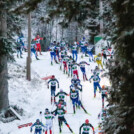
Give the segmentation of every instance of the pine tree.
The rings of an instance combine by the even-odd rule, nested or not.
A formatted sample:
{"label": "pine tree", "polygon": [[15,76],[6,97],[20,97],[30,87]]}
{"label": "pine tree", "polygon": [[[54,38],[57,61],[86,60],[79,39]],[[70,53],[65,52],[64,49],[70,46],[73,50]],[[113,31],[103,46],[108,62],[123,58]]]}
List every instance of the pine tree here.
{"label": "pine tree", "polygon": [[12,34],[18,32],[20,28],[15,21],[17,21],[17,19],[20,19],[12,12],[19,13],[27,13],[32,10],[35,9],[38,3],[42,1],[41,0],[37,0],[27,1],[25,3],[25,0],[22,1],[18,0],[1,0],[0,3],[0,47],[1,45],[0,52],[0,112],[4,113],[4,111],[6,111],[9,105],[8,94],[8,84],[7,80],[8,78],[8,70],[7,65],[8,59],[9,59],[13,58],[12,54],[13,50]]}
{"label": "pine tree", "polygon": [[51,0],[49,1],[50,11],[49,9],[50,15],[49,13],[50,18],[54,17],[55,16],[63,17],[64,18],[63,21],[64,26],[69,26],[67,25],[71,22],[76,22],[82,27],[86,30],[88,29],[89,31],[90,36],[92,37],[90,39],[93,43],[93,37],[99,33],[98,30],[97,15],[99,14],[98,5],[98,0],[82,0],[84,1],[78,0],[59,0],[55,1]]}
{"label": "pine tree", "polygon": [[112,33],[113,41],[115,48],[116,52],[115,53],[115,60],[114,60],[109,68],[110,73],[110,78],[112,85],[112,86],[109,99],[109,106],[108,115],[104,123],[104,128],[107,134],[133,134],[134,132],[134,89],[133,91],[134,85],[134,81],[133,83],[134,77],[134,44],[133,46],[134,40],[134,11],[134,1],[132,0],[113,0],[111,4],[112,9],[116,19],[115,22],[115,31]]}

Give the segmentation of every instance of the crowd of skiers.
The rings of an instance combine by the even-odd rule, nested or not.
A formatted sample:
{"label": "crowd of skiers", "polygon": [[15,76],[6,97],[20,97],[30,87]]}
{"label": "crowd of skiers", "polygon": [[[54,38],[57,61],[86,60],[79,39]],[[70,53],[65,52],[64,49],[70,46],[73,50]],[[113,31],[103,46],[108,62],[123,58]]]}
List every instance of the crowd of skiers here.
{"label": "crowd of skiers", "polygon": [[[98,116],[98,118],[103,119],[106,114],[106,110],[104,104],[104,99],[107,98],[109,87],[105,85],[101,86],[100,87],[101,76],[100,78],[100,73],[104,71],[104,61],[106,64],[107,57],[107,52],[109,48],[106,48],[108,47],[102,49],[102,55],[101,53],[97,54],[99,55],[93,56],[93,50],[95,46],[90,44],[86,41],[86,40],[84,36],[82,40],[78,42],[74,42],[74,44],[69,48],[64,39],[59,43],[58,44],[55,40],[54,42],[50,44],[49,48],[51,60],[51,65],[53,65],[55,60],[55,63],[60,65],[60,69],[66,74],[71,77],[72,77],[71,82],[70,89],[69,93],[64,92],[62,89],[56,94],[55,95],[56,89],[57,88],[59,88],[59,81],[55,78],[54,74],[48,82],[48,89],[50,86],[51,94],[51,104],[55,104],[57,108],[53,111],[51,111],[47,108],[46,108],[44,113],[44,117],[46,120],[45,126],[38,118],[36,121],[31,127],[31,131],[32,133],[32,128],[35,127],[35,134],[39,133],[40,134],[41,134],[42,130],[47,134],[49,133],[52,134],[53,118],[58,115],[59,132],[62,133],[62,129],[63,121],[69,129],[71,133],[74,133],[72,129],[67,122],[67,121],[64,116],[67,112],[65,106],[66,108],[67,103],[65,100],[65,96],[69,96],[73,106],[73,112],[75,115],[77,107],[78,108],[82,108],[86,114],[89,114],[83,105],[80,99],[80,92],[82,92],[82,87],[81,82],[79,78],[78,67],[81,71],[83,76],[83,81],[89,81],[89,82],[93,81],[94,93],[94,99],[96,96],[97,88],[99,89],[99,93],[101,93],[102,99],[102,110]],[[35,56],[38,61],[38,54],[37,52],[39,51],[41,56],[41,49],[40,40],[44,39],[42,38],[41,38],[38,34],[35,39],[32,40],[31,45],[31,51]],[[95,130],[93,126],[90,124],[88,118],[84,121],[86,122],[81,125],[79,130],[79,134],[89,134],[90,128],[92,128],[93,132],[93,134],[95,134]],[[96,62],[98,66],[91,70],[92,75],[89,79],[87,78],[86,71],[86,66],[90,66],[91,61],[92,62]],[[22,58],[22,46],[24,46],[22,39],[22,35],[20,38],[19,36],[17,43],[18,43],[17,50],[17,55],[19,58],[19,53],[21,58]],[[82,61],[78,62],[78,52],[80,48],[82,54],[81,57]],[[85,61],[84,60],[84,56],[89,57],[89,63]],[[56,101],[56,97],[60,98],[58,99],[60,100]],[[112,56],[112,54],[108,55],[108,56]],[[42,115],[42,112],[39,113]],[[71,52],[69,51],[71,48]],[[102,64],[102,60],[103,58],[103,62]],[[100,133],[101,134],[101,130]]]}

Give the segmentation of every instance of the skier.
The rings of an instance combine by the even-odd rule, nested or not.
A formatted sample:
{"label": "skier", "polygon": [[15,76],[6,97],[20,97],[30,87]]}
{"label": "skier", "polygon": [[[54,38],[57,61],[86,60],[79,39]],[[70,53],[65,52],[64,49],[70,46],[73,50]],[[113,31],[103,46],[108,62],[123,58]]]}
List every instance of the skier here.
{"label": "skier", "polygon": [[81,107],[84,111],[84,112],[88,114],[84,107],[83,106],[80,100],[79,99],[79,94],[78,90],[77,90],[74,88],[70,90],[70,99],[72,100],[74,115],[76,111],[75,108],[76,107],[80,108],[80,105]]}
{"label": "skier", "polygon": [[83,58],[84,53],[85,55],[85,49],[86,51],[85,47],[86,41],[85,42],[85,38],[84,36],[81,42],[80,40],[81,51],[82,53],[81,58]]}
{"label": "skier", "polygon": [[66,120],[64,116],[64,115],[66,112],[61,106],[61,104],[59,104],[57,108],[55,108],[57,109],[53,111],[52,114],[56,115],[54,116],[58,115],[59,128],[60,134],[62,133],[61,127],[62,127],[63,122],[64,122],[71,132],[72,133],[74,134],[72,130]]}
{"label": "skier", "polygon": [[107,98],[107,94],[108,90],[107,86],[103,85],[102,88],[101,92],[102,98],[102,108],[104,108],[104,98]]}
{"label": "skier", "polygon": [[46,124],[45,134],[47,134],[48,130],[50,131],[50,134],[52,134],[52,130],[53,120],[54,117],[53,114],[52,115],[47,107],[45,110],[44,116],[46,120],[45,126]]}
{"label": "skier", "polygon": [[[36,41],[36,50],[37,52],[40,51],[40,55],[42,55],[41,52],[41,47],[40,40],[43,40],[43,38],[41,38],[38,34],[34,40]],[[38,56],[38,53],[37,54]]]}
{"label": "skier", "polygon": [[72,47],[72,51],[73,61],[75,56],[75,61],[77,61],[77,42],[74,42],[73,46]]}
{"label": "skier", "polygon": [[97,62],[98,66],[101,66],[103,70],[102,59],[101,53],[100,53],[96,56],[95,55],[96,64]]}
{"label": "skier", "polygon": [[70,88],[71,86],[80,87],[80,89],[82,89],[82,85],[79,83],[81,82],[80,79],[78,79],[74,74],[73,79],[71,79],[71,84]]}
{"label": "skier", "polygon": [[[91,127],[93,131],[93,134],[95,134],[94,127],[90,124],[88,119],[86,119],[85,122],[86,123],[84,123],[80,126],[79,133],[80,134],[90,134],[89,133]],[[83,129],[82,133],[81,132],[81,131],[82,127]]]}
{"label": "skier", "polygon": [[57,79],[56,80],[54,75],[52,75],[52,77],[48,82],[48,89],[49,87],[49,82],[51,85],[51,105],[53,101],[53,96],[54,98],[54,103],[55,101],[55,97],[56,85],[57,82],[58,86],[59,89],[59,83]]}
{"label": "skier", "polygon": [[[31,126],[30,132],[32,132],[32,128],[35,127],[35,134],[41,134],[42,132],[42,127],[46,128],[40,121],[38,118],[35,123]],[[43,131],[44,133],[44,128]]]}
{"label": "skier", "polygon": [[60,69],[62,69],[62,65],[64,56],[67,55],[67,52],[64,46],[63,48],[62,46],[61,51],[61,56],[60,61],[61,59],[60,64]]}
{"label": "skier", "polygon": [[22,42],[20,38],[18,38],[17,41],[17,56],[19,59],[19,55],[20,53],[20,58],[24,58],[22,56],[22,52],[21,48],[22,46]]}
{"label": "skier", "polygon": [[36,49],[36,44],[34,42],[34,38],[31,43],[31,55],[32,57],[32,52],[35,56],[36,60],[39,60],[37,56],[36,50],[35,47]]}
{"label": "skier", "polygon": [[91,65],[84,61],[81,61],[79,64],[81,71],[83,75],[83,80],[85,80],[83,81],[88,80],[86,74],[85,65]]}
{"label": "skier", "polygon": [[60,62],[60,58],[59,54],[61,49],[60,50],[60,46],[59,42],[58,42],[55,49],[55,52],[59,62]]}
{"label": "skier", "polygon": [[51,59],[51,65],[53,65],[53,58],[57,64],[58,63],[56,59],[56,55],[55,50],[56,47],[55,46],[51,46],[49,47]]}
{"label": "skier", "polygon": [[89,80],[91,84],[91,79],[93,79],[94,85],[94,99],[96,97],[96,93],[97,87],[98,87],[100,91],[98,92],[101,92],[101,89],[100,84],[99,84],[101,79],[100,78],[96,73],[97,72],[93,72],[93,74],[90,78]]}
{"label": "skier", "polygon": [[73,74],[74,75],[78,76],[77,77],[77,79],[79,79],[78,72],[78,68],[76,67],[80,65],[78,64],[73,60],[72,67],[71,66]]}
{"label": "skier", "polygon": [[65,96],[69,96],[69,94],[68,94],[61,89],[60,92],[59,92],[54,96],[56,97],[60,96],[59,97],[60,100],[64,100]]}
{"label": "skier", "polygon": [[106,109],[107,108],[102,108],[101,112],[98,114],[98,118],[100,121],[101,123],[103,121],[107,114]]}
{"label": "skier", "polygon": [[21,51],[22,53],[23,49],[27,49],[25,48],[24,39],[24,35],[21,33],[18,39],[18,40],[21,44]]}
{"label": "skier", "polygon": [[104,71],[98,68],[100,67],[96,66],[94,70],[91,70],[92,74],[93,72],[97,72],[96,73],[99,77],[100,72]]}
{"label": "skier", "polygon": [[[89,45],[87,48],[87,53],[89,56],[89,62],[94,61],[94,60],[93,56],[92,51],[94,47],[93,45]],[[90,58],[91,56],[91,60]]]}
{"label": "skier", "polygon": [[73,62],[72,56],[69,57],[68,66],[68,76],[70,76],[70,74],[72,78],[72,69],[71,67]]}
{"label": "skier", "polygon": [[65,39],[63,38],[60,44],[61,49],[65,48],[66,44]]}
{"label": "skier", "polygon": [[64,70],[64,73],[68,74],[66,73],[68,73],[68,69],[67,66],[68,68],[67,63],[69,60],[69,56],[65,55],[63,59]]}
{"label": "skier", "polygon": [[55,105],[58,107],[59,104],[61,104],[61,106],[64,110],[64,107],[66,107],[66,103],[63,99],[59,99],[59,101],[54,103],[56,104]]}

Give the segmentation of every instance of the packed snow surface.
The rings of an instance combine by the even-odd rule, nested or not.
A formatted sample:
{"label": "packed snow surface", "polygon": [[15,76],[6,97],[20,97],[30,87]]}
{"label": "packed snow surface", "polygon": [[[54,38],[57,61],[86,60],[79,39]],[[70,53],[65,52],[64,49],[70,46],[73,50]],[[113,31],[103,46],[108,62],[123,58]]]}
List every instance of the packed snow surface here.
{"label": "packed snow surface", "polygon": [[[60,70],[60,68],[59,64],[50,65],[50,56],[49,52],[46,52],[39,56],[40,61],[39,59],[38,62],[33,56],[31,66],[32,70],[31,75],[32,73],[32,80],[27,82],[26,77],[26,60],[27,54],[23,52],[23,58],[21,59],[16,58],[16,62],[14,63],[9,63],[8,68],[9,66],[9,77],[10,75],[9,84],[9,97],[10,105],[16,105],[24,110],[23,113],[22,120],[16,120],[12,122],[3,124],[5,123],[0,122],[0,134],[30,134],[30,127],[26,127],[19,129],[18,130],[18,126],[24,124],[32,122],[33,124],[38,118],[40,119],[41,118],[39,114],[40,111],[44,112],[47,107],[51,111],[55,110],[55,105],[51,105],[50,100],[50,89],[47,88],[47,82],[41,79],[42,78],[51,75],[55,75],[59,82],[60,88],[58,89],[57,87],[56,93],[61,89],[68,93],[70,91],[69,87],[71,84],[71,77],[69,77]],[[98,114],[100,113],[102,106],[101,99],[101,95],[97,90],[97,96],[94,100],[93,93],[93,84],[88,81],[83,81],[82,73],[81,72],[79,68],[79,74],[81,82],[83,86],[83,91],[84,92],[80,93],[80,98],[85,108],[91,115],[92,116],[86,115],[82,109],[77,109],[76,114],[72,114],[73,112],[73,107],[69,97],[66,97],[67,107],[66,106],[67,113],[65,117],[68,123],[74,132],[75,134],[79,134],[79,128],[81,124],[85,122],[85,119],[89,119],[90,123],[94,126],[95,130],[97,130],[99,120],[98,119]],[[88,62],[91,66],[86,66],[86,69],[88,80],[92,74],[91,71],[97,64],[93,62],[89,62],[88,57],[84,57],[82,60],[80,53],[78,57],[78,62],[83,60]],[[58,121],[56,116],[53,121],[53,134],[58,134],[59,132]],[[101,84],[109,85],[109,80],[106,78],[101,78],[100,86]],[[70,133],[69,129],[64,125],[63,124],[62,132],[63,134]],[[45,125],[45,122],[44,117],[42,120]],[[92,129],[91,132],[92,134]],[[33,131],[32,134],[34,133]]]}

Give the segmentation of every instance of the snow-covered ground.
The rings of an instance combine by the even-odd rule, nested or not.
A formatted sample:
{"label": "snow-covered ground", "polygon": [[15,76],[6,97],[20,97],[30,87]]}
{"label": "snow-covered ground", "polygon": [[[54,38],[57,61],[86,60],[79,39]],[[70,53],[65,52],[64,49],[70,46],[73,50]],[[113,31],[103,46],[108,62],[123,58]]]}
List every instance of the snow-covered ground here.
{"label": "snow-covered ground", "polygon": [[[71,84],[71,78],[64,74],[62,73],[64,72],[59,69],[59,64],[54,64],[52,67],[50,64],[50,55],[48,51],[41,56],[38,57],[42,60],[35,60],[33,56],[33,58],[31,66],[32,70],[32,79],[30,82],[26,80],[26,69],[25,71],[26,63],[26,53],[23,54],[23,58],[21,59],[16,59],[16,63],[9,63],[9,76],[11,77],[9,81],[9,97],[10,105],[16,105],[24,110],[24,115],[22,116],[22,120],[16,120],[12,122],[3,124],[5,123],[0,122],[0,134],[30,134],[30,127],[26,127],[19,129],[18,128],[19,125],[28,123],[32,122],[33,123],[35,122],[37,118],[40,118],[39,113],[41,111],[44,113],[45,108],[49,108],[51,111],[55,110],[55,106],[50,104],[50,89],[47,88],[47,85],[45,81],[40,79],[42,78],[51,75],[55,75],[56,77],[59,81],[60,87],[56,92],[58,92],[62,88],[65,92],[69,93],[69,87]],[[83,91],[84,92],[80,93],[81,100],[83,104],[86,109],[91,115],[92,116],[85,114],[83,110],[79,109],[77,110],[75,115],[71,113],[73,113],[73,107],[69,97],[66,98],[67,105],[66,109],[67,113],[65,117],[68,123],[74,132],[75,134],[79,134],[79,128],[81,124],[85,122],[85,119],[89,119],[90,122],[96,129],[98,125],[98,115],[101,110],[101,96],[99,92],[97,92],[97,96],[94,100],[93,95],[93,83],[89,83],[88,81],[84,82],[82,79],[82,75],[79,68],[79,74],[81,81],[82,86],[83,84]],[[56,117],[53,122],[53,134],[57,134],[59,133],[58,122],[57,117]],[[88,78],[90,78],[91,74],[91,70],[92,68],[93,70],[97,63],[91,62],[89,67],[88,65],[86,69]],[[107,78],[102,78],[100,83],[101,85],[106,84],[104,85],[109,85],[109,82]],[[62,132],[63,134],[70,133],[70,132],[67,127],[63,124]],[[88,57],[81,59],[79,54],[78,62],[79,61],[84,60],[88,61]],[[45,123],[44,119],[42,123]]]}

